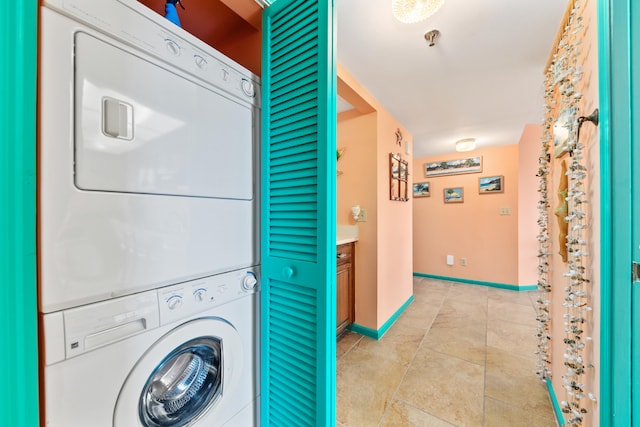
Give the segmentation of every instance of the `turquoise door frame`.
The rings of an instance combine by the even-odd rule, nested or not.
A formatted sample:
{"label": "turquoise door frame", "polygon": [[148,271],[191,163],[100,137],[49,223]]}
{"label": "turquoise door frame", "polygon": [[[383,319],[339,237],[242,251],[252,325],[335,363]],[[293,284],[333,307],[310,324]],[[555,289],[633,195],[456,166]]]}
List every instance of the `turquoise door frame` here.
{"label": "turquoise door frame", "polygon": [[0,412],[3,426],[33,427],[38,425],[38,369],[37,328],[36,251],[36,93],[37,1],[18,1],[4,8],[0,14],[2,65],[0,69],[0,94],[2,94],[0,116],[0,170],[2,174],[0,181],[0,308],[0,369],[2,373],[2,385],[0,389]]}
{"label": "turquoise door frame", "polygon": [[[638,284],[631,283],[631,268],[633,259],[640,261],[637,219],[634,224],[633,217],[639,215],[638,196],[640,185],[637,169],[632,168],[638,161],[638,145],[637,128],[639,122],[637,102],[640,95],[632,77],[640,71],[638,50],[640,45],[630,43],[633,38],[638,40],[640,7],[636,0],[599,0],[598,5],[598,33],[599,83],[601,122],[600,168],[601,196],[601,349],[600,426],[632,426],[632,412],[640,413],[638,403],[638,373],[631,367],[638,366],[638,316],[633,314],[640,306]],[[634,419],[633,426],[640,425],[640,420]]]}
{"label": "turquoise door frame", "polygon": [[261,251],[262,273],[261,424],[267,426],[335,426],[336,300],[336,236],[336,116],[335,13],[333,0],[278,0],[265,9],[263,16],[262,121],[262,144]]}

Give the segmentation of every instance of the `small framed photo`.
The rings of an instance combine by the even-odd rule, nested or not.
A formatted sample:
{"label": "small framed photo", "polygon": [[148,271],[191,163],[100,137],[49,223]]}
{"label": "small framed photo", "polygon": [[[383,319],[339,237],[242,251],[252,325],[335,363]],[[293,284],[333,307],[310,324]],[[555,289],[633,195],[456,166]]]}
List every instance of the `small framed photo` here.
{"label": "small framed photo", "polygon": [[497,176],[479,177],[479,194],[483,194],[504,193],[504,177],[500,175],[501,176]]}
{"label": "small framed photo", "polygon": [[413,194],[414,198],[425,197],[430,197],[430,183],[428,182],[421,182],[419,183],[414,183],[413,186]]}
{"label": "small framed photo", "polygon": [[444,203],[463,203],[464,199],[463,187],[453,187],[451,188],[445,188],[443,191]]}

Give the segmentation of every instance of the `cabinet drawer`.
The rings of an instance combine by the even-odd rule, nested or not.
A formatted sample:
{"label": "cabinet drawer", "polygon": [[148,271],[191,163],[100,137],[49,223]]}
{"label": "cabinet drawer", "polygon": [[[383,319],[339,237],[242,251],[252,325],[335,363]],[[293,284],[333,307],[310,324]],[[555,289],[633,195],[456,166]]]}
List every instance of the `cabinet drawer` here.
{"label": "cabinet drawer", "polygon": [[337,255],[337,266],[344,263],[351,262],[353,257],[353,243],[348,243],[337,246],[336,257]]}

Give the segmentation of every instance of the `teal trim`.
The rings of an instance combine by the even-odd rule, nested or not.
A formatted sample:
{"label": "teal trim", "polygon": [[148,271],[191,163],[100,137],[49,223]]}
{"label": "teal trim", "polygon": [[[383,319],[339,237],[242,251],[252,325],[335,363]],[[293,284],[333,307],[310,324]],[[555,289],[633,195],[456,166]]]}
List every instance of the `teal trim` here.
{"label": "teal trim", "polygon": [[336,262],[336,112],[337,78],[335,58],[335,12],[333,0],[278,0],[264,10],[263,15],[261,195],[261,259],[262,263],[261,324],[261,424],[266,426],[295,425],[335,427],[336,419]]}
{"label": "teal trim", "polygon": [[630,0],[599,0],[598,5],[598,58],[600,129],[600,151],[601,279],[600,394],[600,425],[614,427],[631,426],[631,359],[631,301],[630,270],[632,255],[630,240],[632,215],[630,198],[631,190],[631,94],[630,47],[631,43]]}
{"label": "teal trim", "polygon": [[378,340],[384,336],[384,335],[390,328],[400,316],[404,311],[414,300],[414,296],[412,294],[404,304],[383,324],[381,328],[377,330],[362,326],[354,323],[350,325],[348,329],[353,332],[355,332],[373,339]]}
{"label": "teal trim", "polygon": [[536,285],[521,285],[523,286],[516,285],[481,281],[469,279],[449,277],[423,273],[414,272],[413,275],[416,277],[422,277],[455,282],[478,285],[502,289],[517,291],[534,291],[538,289]]}
{"label": "teal trim", "polygon": [[554,413],[557,423],[559,427],[565,426],[565,420],[555,393],[551,380],[548,377],[546,380],[546,384],[549,395],[550,401],[551,401]]}
{"label": "teal trim", "polygon": [[2,29],[0,47],[4,59],[0,72],[0,91],[2,95],[0,117],[2,136],[0,140],[0,169],[2,176],[0,183],[0,227],[0,338],[0,367],[3,372],[3,385],[0,389],[0,412],[2,416],[2,425],[24,427],[38,426],[38,397],[37,293],[36,278],[36,84],[37,62],[37,2],[14,2],[0,14],[0,25]]}

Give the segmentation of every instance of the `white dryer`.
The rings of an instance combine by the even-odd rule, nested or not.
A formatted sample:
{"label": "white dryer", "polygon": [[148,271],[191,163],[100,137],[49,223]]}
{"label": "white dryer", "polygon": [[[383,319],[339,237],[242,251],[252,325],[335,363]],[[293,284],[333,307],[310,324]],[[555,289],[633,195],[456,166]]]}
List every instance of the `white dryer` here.
{"label": "white dryer", "polygon": [[39,112],[39,232],[40,312],[49,313],[259,264],[258,226],[259,128],[260,115],[259,78],[135,0],[45,0],[41,12]]}
{"label": "white dryer", "polygon": [[236,271],[45,315],[44,324],[47,331],[45,342],[44,395],[45,425],[49,427],[214,427],[218,426],[237,427],[257,426],[259,409],[259,361],[256,355],[256,344],[259,338],[256,314],[259,302],[256,269],[243,269]]}

